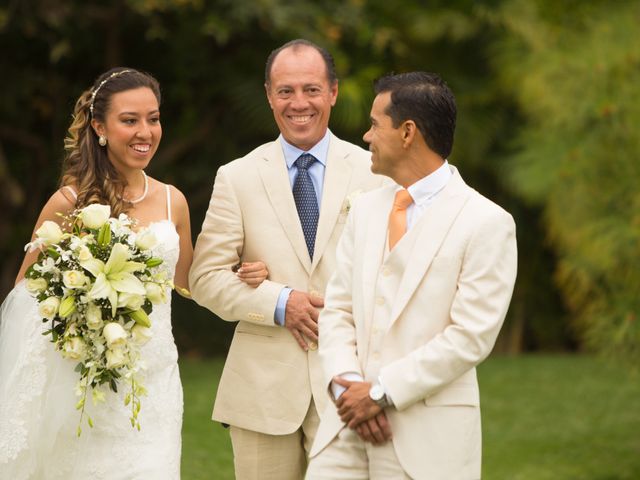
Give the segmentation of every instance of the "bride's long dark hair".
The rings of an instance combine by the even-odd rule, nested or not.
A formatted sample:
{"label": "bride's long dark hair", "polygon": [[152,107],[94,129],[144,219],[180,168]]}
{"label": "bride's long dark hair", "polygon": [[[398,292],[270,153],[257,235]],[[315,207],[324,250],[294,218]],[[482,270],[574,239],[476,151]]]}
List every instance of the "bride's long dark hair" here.
{"label": "bride's long dark hair", "polygon": [[76,102],[73,114],[73,119],[64,142],[65,151],[60,186],[72,186],[78,195],[76,207],[81,208],[92,203],[100,203],[110,205],[114,217],[129,210],[133,204],[123,199],[123,193],[127,182],[108,159],[106,147],[99,145],[97,135],[91,125],[91,120],[95,119],[100,122],[104,122],[114,94],[124,91],[144,87],[151,88],[160,106],[161,96],[159,84],[155,78],[149,74],[131,68],[117,67],[102,74],[95,81],[93,87],[83,92]]}

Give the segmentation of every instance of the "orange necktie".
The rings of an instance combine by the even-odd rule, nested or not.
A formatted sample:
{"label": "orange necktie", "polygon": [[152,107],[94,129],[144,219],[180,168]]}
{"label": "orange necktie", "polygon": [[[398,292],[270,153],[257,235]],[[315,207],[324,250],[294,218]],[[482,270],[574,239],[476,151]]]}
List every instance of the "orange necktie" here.
{"label": "orange necktie", "polygon": [[389,250],[391,251],[407,230],[406,210],[413,200],[409,193],[406,189],[401,189],[396,194],[389,218]]}

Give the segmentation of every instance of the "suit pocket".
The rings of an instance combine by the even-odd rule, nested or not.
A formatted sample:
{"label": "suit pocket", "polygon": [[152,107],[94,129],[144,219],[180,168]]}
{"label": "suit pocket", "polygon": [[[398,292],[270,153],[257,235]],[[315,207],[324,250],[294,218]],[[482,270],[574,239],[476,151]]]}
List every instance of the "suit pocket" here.
{"label": "suit pocket", "polygon": [[258,326],[248,325],[239,324],[236,328],[235,333],[260,337],[266,337],[271,338],[276,336],[275,327],[262,327]]}
{"label": "suit pocket", "polygon": [[430,406],[470,406],[479,407],[479,393],[477,385],[471,384],[466,385],[454,385],[447,387],[443,390],[429,397],[424,400],[425,405]]}

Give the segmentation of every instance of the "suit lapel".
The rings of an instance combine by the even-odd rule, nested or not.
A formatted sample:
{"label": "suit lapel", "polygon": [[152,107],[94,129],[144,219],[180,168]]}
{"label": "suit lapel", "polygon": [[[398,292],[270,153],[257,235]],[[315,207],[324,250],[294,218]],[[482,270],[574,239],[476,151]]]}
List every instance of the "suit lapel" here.
{"label": "suit lapel", "polygon": [[311,270],[311,263],[305,241],[292,192],[282,148],[280,142],[276,141],[265,151],[265,155],[258,168],[263,184],[276,215],[296,254],[308,274]]}
{"label": "suit lapel", "polygon": [[449,230],[468,199],[472,190],[466,185],[454,167],[452,167],[454,173],[448,184],[414,227],[418,229],[416,239],[409,256],[410,260],[402,277],[392,309],[389,327],[394,323],[404,309],[429,268],[432,260],[439,249]]}
{"label": "suit lapel", "polygon": [[313,261],[311,271],[317,266],[326,248],[337,221],[343,202],[347,195],[353,168],[348,158],[348,154],[343,150],[337,138],[331,134],[323,185],[322,200],[316,236]]}

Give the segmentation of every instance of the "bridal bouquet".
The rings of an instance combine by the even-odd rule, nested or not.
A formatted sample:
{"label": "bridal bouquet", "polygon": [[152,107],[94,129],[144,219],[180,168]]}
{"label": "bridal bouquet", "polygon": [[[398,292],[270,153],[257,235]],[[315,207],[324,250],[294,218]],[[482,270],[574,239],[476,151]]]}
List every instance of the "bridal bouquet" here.
{"label": "bridal bouquet", "polygon": [[[56,222],[46,221],[36,232],[36,239],[26,247],[41,250],[39,258],[27,271],[26,288],[37,298],[39,310],[44,322],[51,323],[46,333],[63,357],[78,362],[76,369],[80,377],[75,391],[80,398],[75,408],[81,411],[77,434],[81,435],[81,426],[89,391],[95,404],[104,400],[106,387],[116,392],[121,381],[130,389],[124,398],[124,404],[131,407],[131,425],[139,430],[138,414],[141,407],[140,397],[146,392],[139,378],[143,366],[140,360],[140,347],[151,338],[151,324],[149,316],[154,304],[168,301],[168,290],[174,286],[161,266],[163,259],[153,256],[152,249],[157,241],[150,230],[132,231],[134,221],[122,213],[117,219],[110,217],[111,210],[109,206],[93,204],[64,217],[63,230]],[[87,417],[89,426],[93,426],[92,418]]]}

